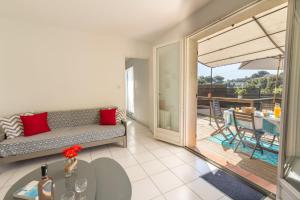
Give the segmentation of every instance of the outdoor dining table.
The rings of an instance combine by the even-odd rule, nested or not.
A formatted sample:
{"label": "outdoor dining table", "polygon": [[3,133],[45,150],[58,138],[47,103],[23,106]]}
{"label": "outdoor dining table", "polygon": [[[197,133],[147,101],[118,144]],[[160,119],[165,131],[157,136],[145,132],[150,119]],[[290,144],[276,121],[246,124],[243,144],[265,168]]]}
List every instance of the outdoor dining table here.
{"label": "outdoor dining table", "polygon": [[[239,98],[221,97],[213,97],[201,96],[197,96],[197,99],[200,100],[212,102],[214,100],[216,100],[220,102],[227,102],[236,103],[245,104],[251,107],[254,107],[255,104],[259,104],[263,102],[268,102],[274,99],[272,98]],[[212,112],[210,106],[209,109],[210,115],[209,113],[210,119],[210,123],[209,123],[211,126],[211,122]]]}
{"label": "outdoor dining table", "polygon": [[[272,134],[276,134],[275,130],[276,131],[278,131],[280,126],[280,118],[276,118],[271,112],[268,116],[263,116],[262,112],[260,111],[255,111],[254,114],[254,121],[256,129],[260,130],[261,129]],[[225,124],[228,125],[234,125],[233,118],[233,114],[231,109],[227,110],[225,110],[224,113]],[[242,122],[244,126],[248,128],[252,128],[250,122]],[[272,126],[273,128],[274,129],[270,129],[269,126]]]}
{"label": "outdoor dining table", "polygon": [[[262,130],[266,133],[275,136],[279,137],[280,118],[276,118],[272,112],[269,112],[269,115],[265,117],[261,111],[255,111],[254,114],[254,121],[256,130]],[[233,114],[232,109],[230,109],[224,111],[224,116],[225,124],[228,126],[234,125]],[[252,129],[252,125],[251,122],[246,122],[242,121],[244,122],[239,122],[239,124],[246,128]],[[234,140],[236,137],[233,138],[233,139]]]}

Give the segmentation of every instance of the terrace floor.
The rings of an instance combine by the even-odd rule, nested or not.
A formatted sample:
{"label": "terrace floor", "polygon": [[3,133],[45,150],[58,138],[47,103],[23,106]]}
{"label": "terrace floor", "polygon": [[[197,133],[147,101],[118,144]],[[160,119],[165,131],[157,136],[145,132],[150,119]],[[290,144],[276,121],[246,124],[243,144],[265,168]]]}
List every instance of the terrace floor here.
{"label": "terrace floor", "polygon": [[221,145],[211,141],[208,138],[212,132],[216,130],[216,126],[212,119],[212,125],[209,125],[209,117],[198,117],[197,124],[197,145],[193,149],[200,153],[209,159],[230,170],[249,180],[254,183],[271,192],[276,194],[276,180],[277,168],[267,163],[257,159],[250,159],[248,155],[239,152],[235,153],[231,148],[226,149]]}

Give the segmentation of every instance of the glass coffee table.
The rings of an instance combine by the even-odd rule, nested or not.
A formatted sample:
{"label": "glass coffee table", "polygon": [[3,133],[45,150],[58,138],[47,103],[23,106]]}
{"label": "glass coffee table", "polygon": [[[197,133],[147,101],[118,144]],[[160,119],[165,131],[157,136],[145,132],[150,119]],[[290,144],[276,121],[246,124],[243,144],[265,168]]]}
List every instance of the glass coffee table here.
{"label": "glass coffee table", "polygon": [[[64,161],[59,161],[48,165],[48,175],[52,177],[54,181],[55,185],[54,192],[54,199],[59,200],[63,194],[69,191],[75,191],[75,181],[79,179],[86,178],[87,180],[87,187],[85,191],[79,197],[85,197],[86,200],[130,200],[132,192],[131,184],[127,175],[124,169],[115,161],[109,158],[99,158],[90,163],[78,159],[78,163],[76,171],[71,177],[65,178],[63,168],[64,170]],[[9,190],[5,196],[4,200],[10,200],[17,199],[12,196],[17,190],[23,187],[31,181],[35,180],[39,181],[41,177],[41,171],[39,167],[22,178],[13,185]]]}

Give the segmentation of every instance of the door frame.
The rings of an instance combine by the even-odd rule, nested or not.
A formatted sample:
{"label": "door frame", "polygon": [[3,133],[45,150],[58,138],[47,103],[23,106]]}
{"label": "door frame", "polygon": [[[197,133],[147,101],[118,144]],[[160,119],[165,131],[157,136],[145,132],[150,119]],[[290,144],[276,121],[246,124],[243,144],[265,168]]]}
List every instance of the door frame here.
{"label": "door frame", "polygon": [[[157,139],[170,143],[180,146],[184,146],[185,142],[184,140],[183,129],[183,110],[184,112],[183,105],[184,105],[183,98],[184,89],[183,85],[184,75],[184,57],[183,40],[175,40],[167,42],[154,46],[153,49],[153,73],[154,95],[153,99],[154,103],[154,137]],[[179,85],[179,125],[178,123],[179,130],[178,132],[170,130],[159,128],[158,127],[158,123],[159,115],[158,111],[159,101],[159,94],[158,96],[159,90],[159,86],[158,82],[159,72],[157,64],[158,63],[157,58],[157,49],[160,48],[176,43],[179,43],[180,47],[180,57],[179,78],[180,76]]]}
{"label": "door frame", "polygon": [[239,9],[220,19],[219,19],[208,25],[189,35],[184,38],[185,48],[185,58],[186,56],[185,65],[186,74],[184,78],[186,83],[185,87],[185,91],[184,108],[185,108],[184,123],[185,131],[184,129],[185,141],[186,141],[185,146],[189,148],[196,145],[197,118],[197,105],[195,99],[197,95],[197,80],[195,80],[195,76],[198,76],[191,73],[197,72],[197,64],[198,55],[195,60],[195,53],[198,52],[198,45],[197,41],[203,38],[213,34],[226,28],[232,25],[238,23],[262,12],[272,8],[281,5],[289,0],[259,0],[251,3]]}
{"label": "door frame", "polygon": [[[292,65],[293,67],[292,56],[293,52],[292,52],[294,28],[294,20],[296,4],[295,0],[288,0],[289,3],[288,8],[288,22],[286,42],[286,57],[284,65],[285,75],[284,79],[283,104],[283,114],[281,117],[281,121],[288,122],[292,123],[282,123],[280,129],[281,127],[280,136],[280,148],[278,174],[278,184],[277,195],[280,199],[283,197],[293,199],[299,199],[300,195],[300,192],[293,187],[290,183],[285,180],[285,166],[288,162],[289,165],[293,160],[293,158],[286,154],[288,148],[289,150],[289,154],[294,155],[296,154],[296,143],[291,141],[296,141],[296,137],[297,123],[291,120],[297,119],[298,113],[293,112],[289,112],[289,110],[294,110],[295,104],[289,101],[290,96],[298,90],[298,87],[295,86],[290,79],[292,76],[295,69],[291,69]],[[292,96],[299,100],[299,96]]]}
{"label": "door frame", "polygon": [[[198,44],[197,41],[203,38],[213,34],[226,28],[234,24],[238,23],[251,17],[262,12],[284,3],[289,0],[262,0],[258,1],[255,1],[228,15],[221,19],[216,20],[216,21],[193,33],[188,35],[184,38],[185,42],[186,58],[185,65],[186,69],[185,82],[186,82],[185,89],[185,104],[184,127],[185,142],[185,147],[211,162],[216,164],[212,159],[212,161],[199,152],[195,151],[196,144],[197,128],[197,98],[196,98],[198,90],[196,76],[193,72],[197,72],[197,63],[198,55],[196,57],[195,54],[198,54]],[[269,192],[263,188],[256,185],[253,185],[258,189],[264,193],[268,194]],[[237,174],[238,177],[252,185],[252,183]],[[283,107],[282,112],[285,116],[285,111]],[[225,168],[224,169],[225,171],[229,171]],[[234,174],[236,172],[231,172]]]}

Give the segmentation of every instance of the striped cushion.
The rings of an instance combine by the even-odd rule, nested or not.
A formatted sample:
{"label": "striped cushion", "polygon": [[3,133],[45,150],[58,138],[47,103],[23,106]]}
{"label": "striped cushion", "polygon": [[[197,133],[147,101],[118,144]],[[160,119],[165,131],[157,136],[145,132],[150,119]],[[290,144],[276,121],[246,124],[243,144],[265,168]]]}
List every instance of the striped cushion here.
{"label": "striped cushion", "polygon": [[22,114],[16,114],[6,118],[2,117],[0,119],[0,125],[3,130],[5,134],[7,139],[12,139],[19,136],[23,135],[23,126],[22,122],[20,118],[20,115],[32,115],[32,113],[26,113]]}
{"label": "striped cushion", "polygon": [[122,121],[126,121],[126,115],[125,111],[118,108],[116,114],[116,119],[117,123],[120,123]]}

